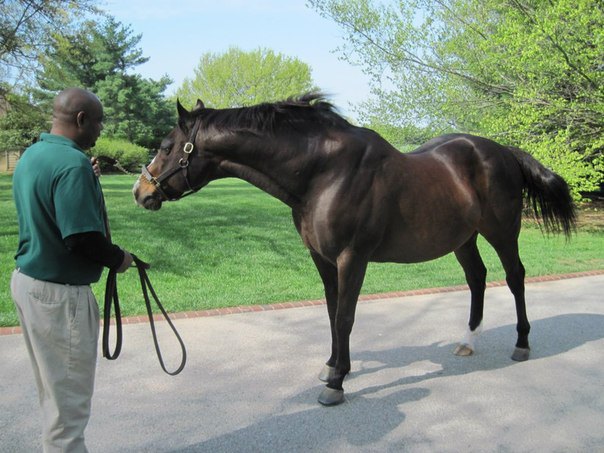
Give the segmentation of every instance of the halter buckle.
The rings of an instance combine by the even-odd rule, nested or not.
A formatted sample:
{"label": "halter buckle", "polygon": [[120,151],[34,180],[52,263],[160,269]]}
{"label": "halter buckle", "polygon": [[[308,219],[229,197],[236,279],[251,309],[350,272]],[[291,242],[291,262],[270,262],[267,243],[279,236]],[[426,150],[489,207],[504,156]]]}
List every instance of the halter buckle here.
{"label": "halter buckle", "polygon": [[194,150],[194,144],[191,142],[186,142],[183,149],[184,153],[189,154]]}

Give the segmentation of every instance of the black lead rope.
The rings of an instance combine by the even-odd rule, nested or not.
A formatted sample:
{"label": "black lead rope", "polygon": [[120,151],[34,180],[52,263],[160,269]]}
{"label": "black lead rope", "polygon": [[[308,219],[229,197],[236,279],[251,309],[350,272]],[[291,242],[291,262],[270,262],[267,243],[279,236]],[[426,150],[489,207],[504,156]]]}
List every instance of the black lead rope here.
{"label": "black lead rope", "polygon": [[[143,261],[133,254],[130,254],[137,269],[145,302],[157,357],[164,372],[173,376],[178,374],[183,370],[186,363],[186,349],[183,341],[160,301],[151,283],[146,271],[150,268],[149,264]],[[102,347],[103,356],[109,360],[115,360],[119,356],[122,346],[122,328],[121,315],[117,285],[117,270],[110,270],[107,277],[104,304],[104,313]],[[165,366],[159,345],[154,320],[149,293],[150,293],[180,344],[182,353],[180,366],[174,371],[170,372]],[[114,307],[115,315],[116,339],[114,351],[110,353],[109,338],[112,305]],[[106,229],[107,238],[111,241],[110,227],[103,192],[99,182],[99,188],[101,195],[103,218]],[[100,159],[120,167],[116,159],[99,156]]]}
{"label": "black lead rope", "polygon": [[[173,376],[178,374],[183,370],[186,363],[186,349],[183,341],[160,301],[150,281],[146,271],[151,266],[132,254],[139,276],[142,290],[145,301],[147,311],[157,357],[164,372]],[[114,270],[110,270],[107,279],[105,295],[104,308],[103,337],[102,342],[103,356],[110,360],[115,360],[120,355],[122,344],[122,330],[121,315],[117,285],[117,272]],[[174,371],[168,371],[165,366],[159,345],[154,320],[149,293],[151,294],[156,304],[160,309],[165,320],[166,320],[180,344],[182,353],[181,362],[178,368]],[[116,339],[114,351],[110,352],[109,338],[111,311],[113,305],[115,312]]]}

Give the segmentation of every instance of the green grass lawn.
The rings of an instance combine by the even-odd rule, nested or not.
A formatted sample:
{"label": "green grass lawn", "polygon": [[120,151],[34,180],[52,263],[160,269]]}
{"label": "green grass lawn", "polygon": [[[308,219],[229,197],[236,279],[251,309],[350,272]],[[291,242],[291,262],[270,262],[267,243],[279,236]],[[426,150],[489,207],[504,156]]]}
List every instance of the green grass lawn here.
{"label": "green grass lawn", "polygon": [[[151,264],[150,278],[166,309],[171,312],[322,298],[322,285],[312,262],[293,225],[289,209],[280,202],[246,183],[235,179],[216,181],[197,194],[174,203],[165,203],[159,212],[151,212],[135,206],[131,192],[136,176],[105,175],[101,179],[107,203],[114,241]],[[563,237],[545,237],[536,226],[526,225],[520,239],[521,256],[529,276],[565,273],[604,268],[604,231],[600,228],[581,228],[568,244]],[[416,265],[370,264],[363,290],[364,294],[461,284],[465,283],[462,270],[452,254],[440,259]],[[12,197],[10,176],[0,174],[0,327],[19,324],[8,288],[13,269],[18,230]],[[126,316],[145,312],[135,270],[118,277],[122,313]],[[483,240],[479,245],[489,272],[488,281],[505,279],[495,252]],[[99,301],[103,300],[105,274],[93,288]]]}

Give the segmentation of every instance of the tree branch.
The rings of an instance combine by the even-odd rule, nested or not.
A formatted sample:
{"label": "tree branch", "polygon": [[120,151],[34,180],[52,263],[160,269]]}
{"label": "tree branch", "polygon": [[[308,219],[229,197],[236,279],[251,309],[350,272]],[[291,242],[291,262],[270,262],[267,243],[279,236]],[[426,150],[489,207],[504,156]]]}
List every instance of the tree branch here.
{"label": "tree branch", "polygon": [[557,51],[561,54],[569,68],[574,71],[587,81],[592,88],[597,90],[600,87],[586,74],[582,70],[572,63],[569,55],[559,43],[547,32],[539,21],[532,15],[527,7],[517,0],[509,0],[512,6],[515,6],[517,10],[524,14],[527,19],[537,27],[552,44]]}
{"label": "tree branch", "polygon": [[[422,68],[445,74],[451,75],[457,77],[496,94],[511,94],[512,90],[507,87],[490,84],[453,69],[440,65],[435,65],[425,61],[405,48],[400,49],[406,56],[402,60],[416,65]],[[364,31],[350,22],[341,20],[330,14],[335,21],[350,29],[355,33],[363,37],[366,41],[392,60],[401,60],[400,56],[386,48],[375,40],[368,34]]]}

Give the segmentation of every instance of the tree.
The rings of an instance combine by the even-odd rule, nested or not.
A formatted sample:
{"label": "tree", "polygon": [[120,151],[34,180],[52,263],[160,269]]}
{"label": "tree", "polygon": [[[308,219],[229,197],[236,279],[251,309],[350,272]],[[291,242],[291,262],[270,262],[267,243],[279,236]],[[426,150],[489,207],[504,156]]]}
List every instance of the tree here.
{"label": "tree", "polygon": [[194,105],[198,98],[202,99],[207,106],[215,108],[225,108],[247,106],[265,102],[280,100],[309,91],[316,90],[312,80],[310,67],[296,58],[291,58],[267,49],[259,49],[248,52],[232,47],[224,54],[206,53],[202,56],[192,79],[186,79],[177,91],[177,96],[184,105]]}
{"label": "tree", "polygon": [[132,69],[148,60],[137,46],[141,39],[141,35],[133,35],[129,26],[125,26],[109,16],[103,23],[89,22],[71,34],[52,34],[50,48],[46,55],[40,57],[41,70],[36,74],[40,89],[37,94],[41,102],[49,102],[58,91],[68,86],[80,86],[96,93],[103,103],[105,111],[104,136],[125,139],[140,146],[155,147],[174,125],[174,106],[166,100],[163,93],[171,81],[166,75],[156,82],[131,73]]}
{"label": "tree", "polygon": [[48,116],[44,109],[32,102],[29,89],[34,82],[33,74],[38,67],[38,55],[45,53],[48,48],[48,36],[52,33],[59,35],[73,29],[84,16],[100,13],[94,6],[95,0],[0,0],[0,149],[25,148],[44,130],[48,129]]}
{"label": "tree", "polygon": [[37,56],[45,51],[46,37],[51,33],[61,33],[69,28],[79,18],[86,14],[99,12],[94,8],[94,0],[1,0],[0,5],[0,82],[4,83],[0,89],[0,96],[4,95],[10,91],[11,87],[19,82],[31,82],[29,75],[33,73],[33,69],[37,67]]}
{"label": "tree", "polygon": [[324,15],[332,18],[347,30],[347,45],[341,49],[346,59],[362,64],[373,79],[374,100],[365,106],[372,118],[381,117],[384,122],[401,125],[417,124],[430,126],[436,130],[448,129],[482,134],[525,148],[568,180],[576,192],[595,189],[602,182],[604,173],[604,6],[600,0],[417,0],[383,5],[367,0],[310,0],[310,4]]}
{"label": "tree", "polygon": [[39,135],[41,131],[48,130],[48,117],[38,108],[31,104],[27,96],[21,95],[7,89],[4,96],[4,100],[0,104],[0,150],[19,150],[24,148],[31,144]]}

